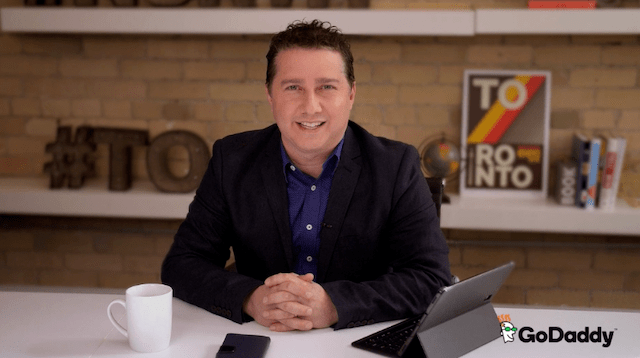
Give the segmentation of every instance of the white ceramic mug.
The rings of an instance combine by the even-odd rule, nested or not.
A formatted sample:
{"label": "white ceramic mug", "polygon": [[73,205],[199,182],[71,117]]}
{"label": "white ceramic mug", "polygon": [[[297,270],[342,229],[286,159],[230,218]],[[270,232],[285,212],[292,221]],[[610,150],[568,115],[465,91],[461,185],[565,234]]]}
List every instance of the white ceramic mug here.
{"label": "white ceramic mug", "polygon": [[[161,284],[143,284],[130,287],[126,290],[125,301],[118,299],[111,302],[107,309],[108,318],[118,331],[128,338],[130,347],[134,350],[140,352],[157,352],[165,349],[170,345],[172,322],[172,303],[173,291],[171,287]],[[111,308],[115,304],[121,304],[126,309],[127,329],[120,325],[113,316]]]}

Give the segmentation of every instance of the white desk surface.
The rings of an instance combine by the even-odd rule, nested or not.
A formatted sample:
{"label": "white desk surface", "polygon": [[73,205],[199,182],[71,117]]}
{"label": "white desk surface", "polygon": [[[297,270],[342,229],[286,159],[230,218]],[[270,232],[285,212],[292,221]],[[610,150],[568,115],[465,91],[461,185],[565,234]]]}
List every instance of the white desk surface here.
{"label": "white desk surface", "polygon": [[[349,346],[352,341],[389,326],[392,322],[336,331],[325,329],[303,332],[275,333],[253,322],[240,325],[214,315],[174,298],[173,329],[171,345],[167,350],[152,354],[136,353],[130,349],[125,338],[113,328],[106,315],[107,304],[117,298],[124,298],[124,294],[0,291],[0,357],[165,357],[214,358],[226,334],[231,332],[236,333],[265,335],[271,337],[271,343],[266,358],[286,358],[383,357]],[[529,325],[535,331],[549,331],[549,327],[559,327],[565,331],[582,331],[588,326],[591,332],[600,327],[605,331],[614,331],[611,347],[606,348],[600,343],[526,343],[518,340],[505,344],[501,337],[466,355],[465,358],[490,357],[640,357],[640,311],[613,311],[529,308],[510,306],[500,306],[496,308],[497,314],[509,314],[512,323],[519,329]],[[125,314],[123,309],[114,313],[122,318]]]}

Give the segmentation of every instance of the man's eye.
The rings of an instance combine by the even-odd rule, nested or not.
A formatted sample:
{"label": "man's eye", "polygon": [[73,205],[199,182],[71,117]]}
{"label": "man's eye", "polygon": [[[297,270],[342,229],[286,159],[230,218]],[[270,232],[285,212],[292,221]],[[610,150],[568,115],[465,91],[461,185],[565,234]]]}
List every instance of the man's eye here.
{"label": "man's eye", "polygon": [[321,88],[325,90],[329,89],[333,89],[336,88],[332,85],[323,85]]}
{"label": "man's eye", "polygon": [[287,90],[295,90],[299,89],[299,86],[297,85],[291,85],[285,88]]}

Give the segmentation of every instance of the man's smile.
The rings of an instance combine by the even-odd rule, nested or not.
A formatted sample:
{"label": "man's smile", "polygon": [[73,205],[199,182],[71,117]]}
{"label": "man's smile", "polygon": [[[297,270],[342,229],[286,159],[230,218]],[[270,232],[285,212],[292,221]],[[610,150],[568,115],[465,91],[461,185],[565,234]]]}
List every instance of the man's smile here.
{"label": "man's smile", "polygon": [[297,122],[300,126],[306,129],[315,129],[323,125],[326,122]]}

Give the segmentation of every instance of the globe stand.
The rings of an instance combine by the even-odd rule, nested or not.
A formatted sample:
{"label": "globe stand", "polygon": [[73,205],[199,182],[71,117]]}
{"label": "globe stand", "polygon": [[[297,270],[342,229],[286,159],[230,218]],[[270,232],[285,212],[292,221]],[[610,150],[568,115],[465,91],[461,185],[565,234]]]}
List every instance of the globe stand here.
{"label": "globe stand", "polygon": [[442,199],[442,203],[450,204],[451,202],[450,197],[444,192],[444,188],[446,188],[446,182],[447,182],[446,178],[443,178],[443,188]]}

